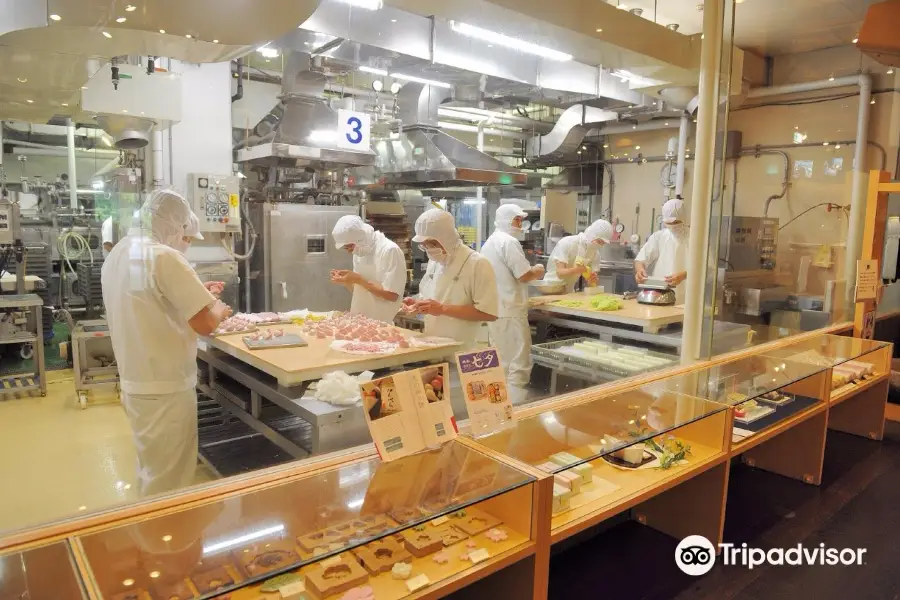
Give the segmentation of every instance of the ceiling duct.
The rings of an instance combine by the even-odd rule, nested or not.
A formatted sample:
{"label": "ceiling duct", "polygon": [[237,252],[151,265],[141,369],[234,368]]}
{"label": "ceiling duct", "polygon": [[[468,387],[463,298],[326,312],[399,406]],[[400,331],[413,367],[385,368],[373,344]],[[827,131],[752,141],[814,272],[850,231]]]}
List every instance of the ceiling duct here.
{"label": "ceiling duct", "polygon": [[388,188],[415,188],[419,189],[499,185],[525,185],[527,178],[526,174],[461,142],[438,129],[438,107],[449,98],[451,90],[424,84],[411,82],[403,86],[398,94],[398,103],[402,125],[399,132],[375,143],[377,157],[374,170],[370,173],[358,172],[358,184],[381,186]]}
{"label": "ceiling duct", "polygon": [[570,107],[562,113],[551,131],[545,135],[533,137],[527,144],[527,155],[529,159],[559,157],[575,151],[589,132],[607,122],[619,120],[619,113],[579,104]]}
{"label": "ceiling duct", "polygon": [[318,167],[367,166],[375,163],[375,155],[370,149],[354,150],[338,147],[339,112],[331,107],[324,94],[326,78],[320,67],[321,59],[304,52],[291,51],[286,53],[280,101],[256,126],[246,146],[238,151],[238,161],[265,165],[291,167]]}
{"label": "ceiling duct", "polygon": [[102,129],[113,138],[115,147],[122,150],[133,150],[143,148],[149,144],[150,135],[156,123],[151,119],[117,115],[97,115],[95,119]]}

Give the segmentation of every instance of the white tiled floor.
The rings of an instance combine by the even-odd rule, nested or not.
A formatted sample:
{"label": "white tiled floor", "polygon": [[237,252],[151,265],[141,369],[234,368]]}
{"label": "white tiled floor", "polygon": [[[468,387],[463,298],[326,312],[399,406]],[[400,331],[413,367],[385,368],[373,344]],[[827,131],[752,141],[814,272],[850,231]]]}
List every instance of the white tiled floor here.
{"label": "white tiled floor", "polygon": [[[137,500],[136,456],[124,411],[114,394],[94,394],[88,408],[83,410],[78,406],[70,371],[50,373],[47,397],[0,399],[0,479],[3,483],[0,495],[0,533]],[[208,480],[211,475],[202,469],[198,471],[198,480]]]}

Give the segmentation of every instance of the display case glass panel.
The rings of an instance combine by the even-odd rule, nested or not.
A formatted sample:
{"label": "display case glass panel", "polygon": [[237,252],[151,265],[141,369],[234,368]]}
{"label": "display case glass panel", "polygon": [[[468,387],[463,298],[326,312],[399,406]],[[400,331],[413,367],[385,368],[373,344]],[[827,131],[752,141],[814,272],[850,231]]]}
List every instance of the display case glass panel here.
{"label": "display case glass panel", "polygon": [[719,459],[723,456],[727,407],[687,393],[666,381],[660,381],[588,402],[545,412],[519,420],[514,427],[477,439],[480,444],[554,475],[553,529],[583,518],[597,518],[605,511],[615,510],[622,503],[680,474],[689,466]]}
{"label": "display case glass panel", "polygon": [[[97,588],[106,600],[207,598],[231,591],[231,598],[257,598],[260,591],[274,591],[299,579],[309,598],[338,598],[358,587],[356,598],[372,592],[379,600],[405,597],[415,585],[429,586],[473,567],[474,563],[529,546],[533,478],[460,443],[451,441],[442,447],[386,463],[374,458],[329,469],[285,483],[78,538]],[[479,550],[486,551],[469,560],[460,557]]]}
{"label": "display case glass panel", "polygon": [[892,354],[892,343],[844,336],[825,335],[769,351],[766,355],[787,358],[796,363],[805,363],[831,369],[832,374],[830,402],[835,403],[877,380],[889,374]]}
{"label": "display case glass panel", "polygon": [[698,396],[733,407],[733,441],[738,442],[818,406],[826,399],[825,378],[827,369],[811,363],[795,362],[790,359],[763,355],[756,355],[716,365],[681,376],[672,378],[669,385],[676,385]]}
{"label": "display case glass panel", "polygon": [[0,555],[0,600],[82,600],[87,598],[68,544],[64,542],[58,542],[53,544]]}

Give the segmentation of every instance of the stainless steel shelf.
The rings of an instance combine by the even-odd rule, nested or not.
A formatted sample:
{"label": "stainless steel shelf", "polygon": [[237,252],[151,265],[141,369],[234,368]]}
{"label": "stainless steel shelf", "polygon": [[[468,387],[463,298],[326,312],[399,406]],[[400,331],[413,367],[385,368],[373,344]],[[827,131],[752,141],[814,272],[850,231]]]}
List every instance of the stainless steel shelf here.
{"label": "stainless steel shelf", "polygon": [[0,338],[0,345],[10,344],[17,343],[33,343],[37,341],[37,336],[31,332],[26,334],[21,334],[9,337]]}

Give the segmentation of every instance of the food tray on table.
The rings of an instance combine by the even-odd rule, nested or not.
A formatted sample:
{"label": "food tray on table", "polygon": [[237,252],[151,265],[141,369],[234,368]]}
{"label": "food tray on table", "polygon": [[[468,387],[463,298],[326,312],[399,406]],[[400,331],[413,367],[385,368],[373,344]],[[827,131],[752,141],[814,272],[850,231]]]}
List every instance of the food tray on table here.
{"label": "food tray on table", "polygon": [[[674,365],[675,360],[671,356],[645,349],[604,342],[588,337],[578,337],[532,345],[532,354],[556,363],[591,373],[598,371],[623,377],[628,377]],[[619,354],[626,354],[622,359],[629,359],[629,364],[618,364],[607,357],[602,357],[602,352],[595,357],[577,350],[575,344],[593,344],[607,347],[604,353],[613,353],[617,359]],[[601,357],[608,359],[602,362]]]}
{"label": "food tray on table", "polygon": [[309,344],[299,335],[287,333],[279,337],[273,337],[269,339],[265,339],[255,340],[248,336],[243,337],[243,341],[249,350],[254,350],[280,348],[304,347]]}
{"label": "food tray on table", "polygon": [[213,337],[219,337],[235,335],[242,334],[246,334],[253,333],[258,331],[258,327],[253,327],[251,328],[235,331],[216,331],[210,334],[212,338]]}

